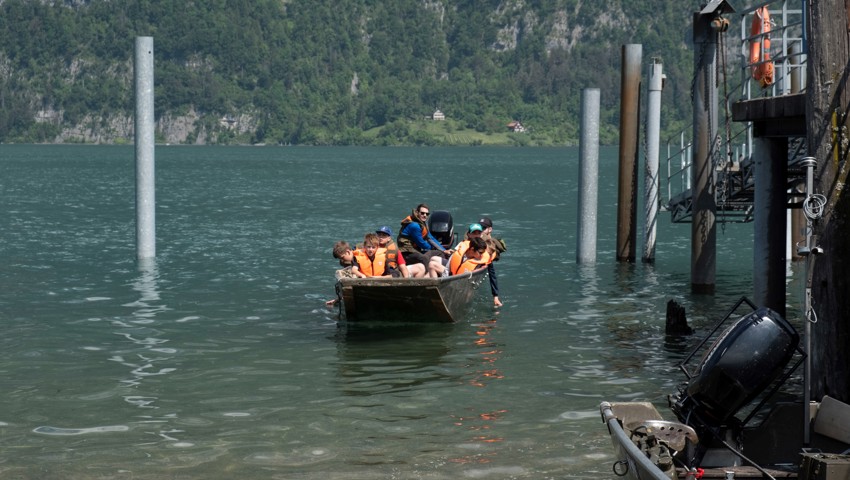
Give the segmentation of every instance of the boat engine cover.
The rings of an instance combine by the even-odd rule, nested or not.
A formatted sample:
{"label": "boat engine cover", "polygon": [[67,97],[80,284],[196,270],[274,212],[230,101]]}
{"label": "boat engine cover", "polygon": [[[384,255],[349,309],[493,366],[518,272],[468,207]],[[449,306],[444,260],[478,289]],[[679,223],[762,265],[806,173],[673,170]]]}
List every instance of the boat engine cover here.
{"label": "boat engine cover", "polygon": [[429,231],[441,244],[445,248],[451,248],[454,240],[453,219],[450,212],[441,210],[432,211],[427,223]]}
{"label": "boat engine cover", "polygon": [[695,407],[707,420],[712,419],[722,424],[756,397],[780,375],[792,357],[799,342],[799,336],[795,330],[782,316],[767,308],[761,308],[742,317],[720,335],[702,359],[697,373],[688,383],[686,394],[695,402]]}

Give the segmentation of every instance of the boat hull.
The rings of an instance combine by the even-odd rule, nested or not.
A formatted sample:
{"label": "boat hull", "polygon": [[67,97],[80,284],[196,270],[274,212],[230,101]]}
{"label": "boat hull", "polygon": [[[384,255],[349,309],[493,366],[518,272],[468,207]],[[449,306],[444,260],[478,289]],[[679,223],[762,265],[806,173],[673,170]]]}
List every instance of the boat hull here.
{"label": "boat hull", "polygon": [[478,287],[486,277],[486,268],[464,274],[449,277],[410,279],[384,277],[374,278],[343,278],[338,281],[336,287],[340,303],[340,315],[342,320],[353,322],[374,321],[395,323],[402,322],[449,323],[459,321],[469,310]]}

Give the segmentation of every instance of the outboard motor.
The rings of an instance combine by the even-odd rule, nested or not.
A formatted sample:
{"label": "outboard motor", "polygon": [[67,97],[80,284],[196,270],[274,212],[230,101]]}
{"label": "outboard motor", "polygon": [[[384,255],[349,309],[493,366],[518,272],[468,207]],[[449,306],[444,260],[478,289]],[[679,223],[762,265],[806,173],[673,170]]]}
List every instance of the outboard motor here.
{"label": "outboard motor", "polygon": [[686,387],[673,407],[682,422],[693,413],[709,425],[717,427],[726,423],[742,408],[751,402],[782,374],[798,347],[800,337],[795,330],[782,316],[767,308],[761,308],[742,317],[718,337],[703,357],[696,374],[690,377]]}
{"label": "outboard motor", "polygon": [[[698,445],[689,445],[687,452],[682,452],[684,462],[690,466],[699,465],[703,467],[741,465],[741,445],[734,446],[743,428],[767,400],[802,362],[803,353],[799,349],[799,335],[783,317],[768,308],[757,308],[745,298],[738,303],[681,365],[689,380],[676,395],[671,396],[671,408],[681,422],[693,428],[699,436]],[[683,367],[745,300],[755,310],[742,317],[720,334],[703,356],[695,374],[690,373]],[[735,415],[762,394],[773,383],[772,389],[749,413],[742,421]],[[785,369],[797,350],[801,353],[801,359],[791,369]]]}
{"label": "outboard motor", "polygon": [[453,220],[451,214],[447,211],[438,210],[436,211],[432,211],[427,224],[429,232],[439,241],[444,248],[449,249],[454,245],[456,237],[453,228]]}

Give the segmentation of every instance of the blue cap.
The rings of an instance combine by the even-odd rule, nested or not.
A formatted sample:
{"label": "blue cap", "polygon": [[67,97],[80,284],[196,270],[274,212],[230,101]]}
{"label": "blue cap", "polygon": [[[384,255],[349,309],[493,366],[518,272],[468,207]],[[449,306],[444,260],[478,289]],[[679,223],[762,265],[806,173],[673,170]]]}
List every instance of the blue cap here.
{"label": "blue cap", "polygon": [[483,228],[481,224],[477,223],[474,223],[469,225],[468,232],[479,231],[483,231]]}
{"label": "blue cap", "polygon": [[374,232],[376,233],[382,233],[392,236],[392,230],[387,226],[383,226],[381,227]]}

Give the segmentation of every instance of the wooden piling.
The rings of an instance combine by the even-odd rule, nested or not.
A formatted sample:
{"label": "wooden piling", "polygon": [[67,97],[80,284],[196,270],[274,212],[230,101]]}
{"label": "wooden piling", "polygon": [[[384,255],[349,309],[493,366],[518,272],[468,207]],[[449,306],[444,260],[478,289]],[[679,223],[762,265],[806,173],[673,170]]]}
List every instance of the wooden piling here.
{"label": "wooden piling", "polygon": [[718,95],[716,83],[718,33],[711,28],[712,15],[695,13],[693,26],[694,42],[696,51],[694,70],[695,80],[693,86],[693,155],[691,172],[692,178],[691,285],[692,293],[714,293],[716,278],[716,205],[714,195],[714,154],[719,142],[715,141],[717,135],[718,103]]}
{"label": "wooden piling", "polygon": [[638,130],[640,111],[640,100],[642,45],[638,44],[622,45],[621,54],[621,100],[619,162],[619,178],[617,220],[617,261],[634,262],[636,257],[636,239],[637,183],[638,147],[639,137]]}
{"label": "wooden piling", "polygon": [[850,125],[847,113],[850,109],[850,38],[847,34],[850,5],[844,0],[821,0],[816,2],[805,2],[809,11],[807,73],[807,102],[806,109],[808,154],[817,160],[816,190],[827,198],[822,218],[814,224],[816,242],[825,251],[811,264],[812,305],[818,321],[812,325],[812,396],[819,399],[824,393],[844,402],[850,402],[850,350],[846,347],[850,334],[850,278],[846,270],[850,262],[850,196],[847,192],[848,129]]}

